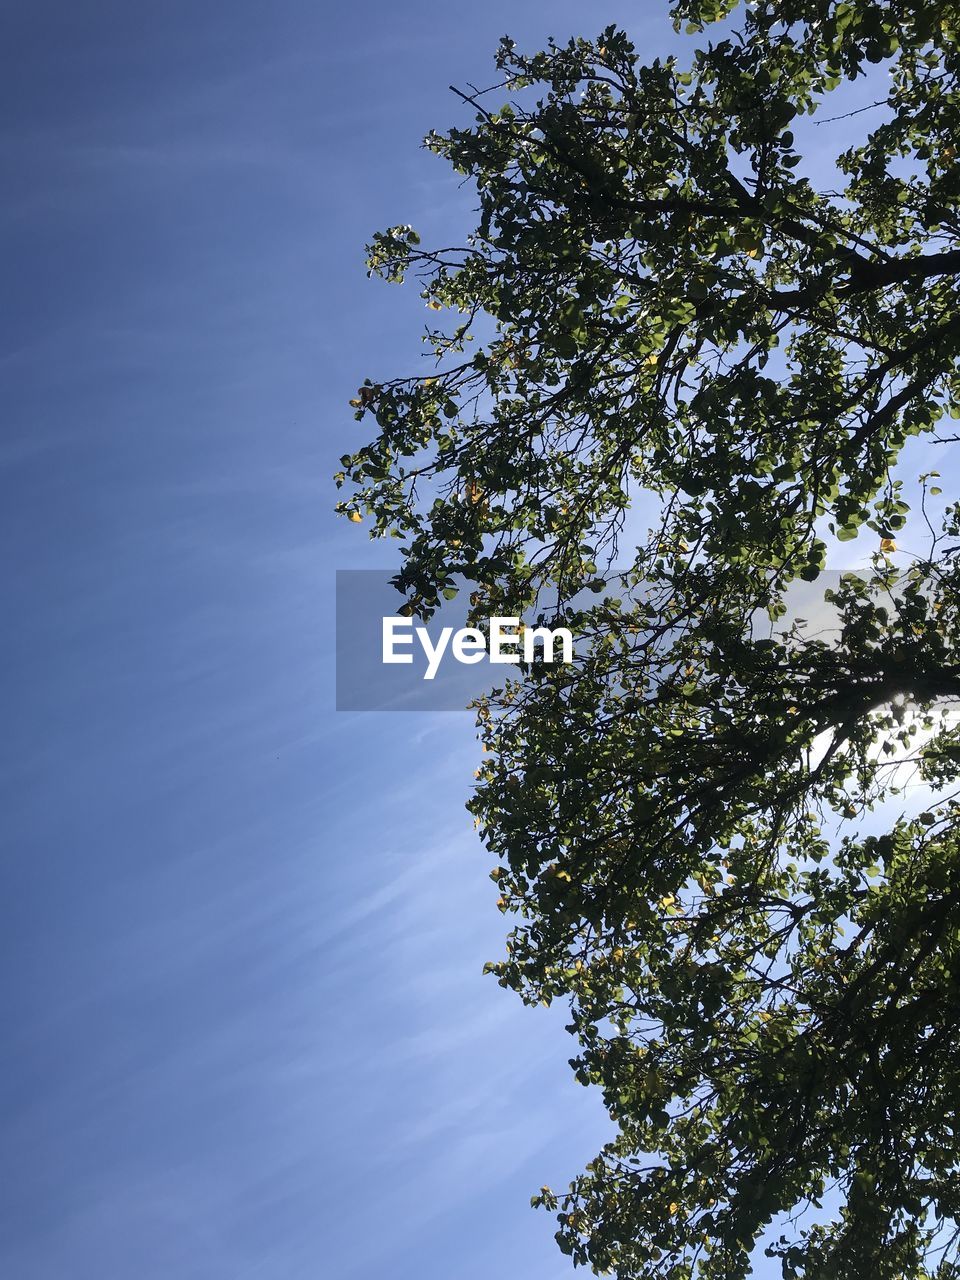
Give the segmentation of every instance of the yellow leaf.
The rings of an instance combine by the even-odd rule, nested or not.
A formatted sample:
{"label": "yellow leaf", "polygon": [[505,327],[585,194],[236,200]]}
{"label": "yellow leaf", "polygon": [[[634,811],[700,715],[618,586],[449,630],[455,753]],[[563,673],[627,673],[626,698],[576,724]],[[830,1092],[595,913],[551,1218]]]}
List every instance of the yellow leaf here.
{"label": "yellow leaf", "polygon": [[896,551],[896,542],[891,538],[883,538],[881,540],[880,547],[881,551],[887,553]]}
{"label": "yellow leaf", "polygon": [[362,516],[359,512],[355,511],[351,511],[349,514],[349,519],[353,522],[358,523],[362,521]]}

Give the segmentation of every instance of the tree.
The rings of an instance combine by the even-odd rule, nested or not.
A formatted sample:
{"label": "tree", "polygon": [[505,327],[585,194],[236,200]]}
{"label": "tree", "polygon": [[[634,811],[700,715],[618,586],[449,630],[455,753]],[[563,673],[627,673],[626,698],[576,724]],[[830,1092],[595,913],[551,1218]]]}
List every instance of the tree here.
{"label": "tree", "polygon": [[[431,375],[365,383],[354,402],[357,419],[375,418],[376,436],[342,461],[343,511],[404,542],[399,584],[424,617],[467,579],[475,618],[551,606],[581,637],[574,667],[531,666],[478,707],[486,754],[470,805],[495,859],[501,909],[515,916],[505,959],[488,967],[527,1002],[569,1001],[578,1080],[601,1088],[617,1134],[566,1193],[534,1197],[559,1215],[558,1243],[577,1262],[623,1277],[744,1277],[760,1236],[788,1277],[956,1277],[960,1204],[960,814],[951,790],[960,774],[960,734],[939,712],[960,690],[960,504],[944,506],[934,473],[906,485],[904,447],[912,436],[948,443],[943,416],[960,417],[959,15],[954,5],[927,1],[679,0],[671,14],[691,34],[724,22],[690,57],[644,62],[622,30],[524,55],[505,39],[496,57],[507,105],[471,91],[475,123],[426,140],[478,189],[479,223],[462,246],[428,250],[407,225],[374,237],[370,271],[397,282],[413,271],[437,320]],[[843,579],[830,595],[839,623],[832,644],[783,619],[790,582],[821,580],[829,543],[863,537],[873,554],[869,573]],[[805,172],[802,139],[829,144],[835,91],[869,71],[883,75],[881,102],[854,117],[861,140],[835,158],[839,191],[820,190]],[[889,819],[907,753],[936,792],[928,810]],[[895,547],[913,506],[930,530],[925,554],[906,563]],[[637,498],[657,507],[653,530],[638,536]]]}

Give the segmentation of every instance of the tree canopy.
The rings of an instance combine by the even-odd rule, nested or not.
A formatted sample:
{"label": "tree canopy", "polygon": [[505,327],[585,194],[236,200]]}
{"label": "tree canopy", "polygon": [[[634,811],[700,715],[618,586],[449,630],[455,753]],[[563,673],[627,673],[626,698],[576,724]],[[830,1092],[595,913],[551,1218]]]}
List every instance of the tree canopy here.
{"label": "tree canopy", "polygon": [[[601,1088],[616,1134],[568,1190],[535,1197],[557,1215],[560,1248],[599,1273],[668,1279],[746,1276],[759,1241],[792,1278],[957,1278],[960,1204],[960,818],[960,734],[941,709],[960,694],[960,510],[930,471],[915,485],[902,456],[911,436],[947,444],[960,409],[960,165],[960,15],[953,3],[682,0],[671,12],[690,54],[647,61],[619,28],[526,55],[502,41],[495,89],[467,95],[473,121],[426,142],[478,191],[478,223],[460,246],[427,248],[406,224],[375,236],[369,269],[393,282],[414,274],[432,312],[430,373],[363,384],[353,406],[376,433],[341,463],[342,512],[403,543],[399,584],[424,617],[468,580],[474,617],[538,609],[547,594],[581,639],[573,667],[530,666],[478,706],[485,753],[470,806],[494,858],[500,908],[514,920],[504,959],[488,967],[527,1002],[568,1002],[578,1080]],[[830,585],[837,626],[829,640],[783,618],[791,582],[823,583],[828,546],[861,538],[872,567]],[[841,122],[859,140],[824,159],[844,110],[843,86],[869,74],[879,101]],[[898,794],[907,755],[932,791],[919,814]],[[906,559],[895,541],[907,524],[926,531],[922,551]]]}

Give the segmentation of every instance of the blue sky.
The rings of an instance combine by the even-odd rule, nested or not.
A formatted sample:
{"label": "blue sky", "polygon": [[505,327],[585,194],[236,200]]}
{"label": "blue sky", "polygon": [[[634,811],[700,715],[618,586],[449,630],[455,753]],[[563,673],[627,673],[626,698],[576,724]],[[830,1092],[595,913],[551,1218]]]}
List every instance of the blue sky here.
{"label": "blue sky", "polygon": [[[6,1047],[0,1102],[7,1184],[0,1208],[0,1273],[24,1280],[302,1280],[321,1276],[557,1280],[569,1270],[553,1244],[551,1221],[526,1207],[539,1183],[564,1184],[607,1134],[599,1099],[574,1085],[562,1017],[526,1011],[479,972],[502,945],[488,863],[462,807],[476,752],[469,715],[336,714],[333,709],[333,572],[384,564],[384,556],[332,515],[331,471],[358,431],[345,403],[363,377],[405,371],[418,356],[422,306],[415,292],[365,282],[361,246],[375,228],[410,220],[430,240],[462,226],[470,197],[418,143],[425,130],[467,118],[445,86],[493,79],[491,56],[500,33],[539,48],[546,35],[600,31],[622,4],[321,5],[293,0],[225,5],[35,2],[5,7],[0,100],[5,305],[0,336],[0,524],[5,552],[2,676],[5,717],[0,775],[5,861],[0,1008]],[[671,45],[665,7],[649,6],[629,27],[650,54]]]}
{"label": "blue sky", "polygon": [[552,1280],[568,1273],[547,1217],[527,1207],[541,1181],[565,1182],[593,1155],[605,1131],[600,1102],[572,1082],[562,1018],[528,1012],[480,972],[504,935],[486,856],[462,807],[476,755],[469,715],[337,715],[333,712],[333,572],[385,560],[332,514],[335,460],[358,435],[347,401],[364,375],[402,371],[418,358],[422,302],[365,279],[361,250],[371,231],[401,219],[442,235],[470,204],[441,163],[418,148],[425,130],[467,118],[446,85],[489,77],[500,33],[532,42],[603,25],[613,11],[562,2],[527,7],[300,3],[39,3],[5,6],[0,155],[5,174],[0,469],[4,570],[2,796],[5,869],[0,1007],[6,1049],[0,1096],[6,1180],[0,1207],[0,1274],[21,1280],[314,1280],[317,1276]]}

